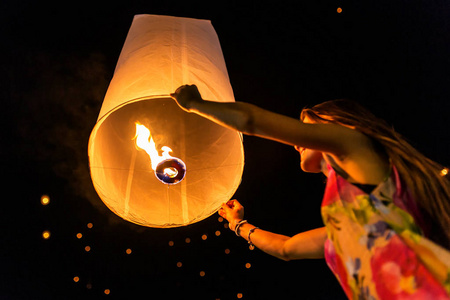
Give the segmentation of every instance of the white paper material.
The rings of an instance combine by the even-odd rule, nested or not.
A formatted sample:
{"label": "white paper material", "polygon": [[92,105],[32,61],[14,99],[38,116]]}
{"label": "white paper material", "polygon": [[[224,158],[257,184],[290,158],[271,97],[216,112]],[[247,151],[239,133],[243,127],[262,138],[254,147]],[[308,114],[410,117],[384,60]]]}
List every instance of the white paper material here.
{"label": "white paper material", "polygon": [[[91,174],[95,189],[105,204],[118,215],[131,222],[150,227],[173,227],[187,225],[205,218],[217,211],[222,203],[230,199],[240,183],[244,164],[244,157],[241,133],[222,127],[194,114],[183,112],[168,95],[182,84],[196,84],[204,99],[221,102],[235,102],[218,37],[210,21],[166,16],[146,15],[136,15],[133,21],[118,61],[114,75],[107,92],[96,124],[89,140],[89,158]],[[166,185],[156,178],[151,167],[149,156],[134,145],[135,121],[149,127],[158,149],[167,145],[174,151],[170,154],[184,161],[186,165],[186,176],[179,184]]]}

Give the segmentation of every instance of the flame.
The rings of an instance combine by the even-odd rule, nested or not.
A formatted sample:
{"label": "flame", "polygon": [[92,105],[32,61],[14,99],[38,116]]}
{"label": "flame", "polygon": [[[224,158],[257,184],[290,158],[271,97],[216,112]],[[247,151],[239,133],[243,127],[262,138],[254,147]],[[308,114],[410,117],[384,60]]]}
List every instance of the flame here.
{"label": "flame", "polygon": [[135,138],[137,147],[141,149],[145,150],[150,157],[152,170],[156,170],[157,165],[162,161],[166,159],[172,158],[172,156],[168,153],[172,152],[172,149],[164,145],[161,149],[163,151],[161,156],[157,151],[155,143],[148,128],[136,122],[136,134]]}

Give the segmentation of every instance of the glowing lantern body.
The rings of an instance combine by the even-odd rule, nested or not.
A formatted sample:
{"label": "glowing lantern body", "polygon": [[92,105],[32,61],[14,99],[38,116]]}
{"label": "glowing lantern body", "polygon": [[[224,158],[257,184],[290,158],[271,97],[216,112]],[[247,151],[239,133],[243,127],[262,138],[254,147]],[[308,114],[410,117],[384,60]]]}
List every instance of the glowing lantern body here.
{"label": "glowing lantern body", "polygon": [[[218,38],[210,21],[154,15],[137,15],[134,19],[118,61],[114,75],[107,92],[96,124],[89,140],[89,156],[91,175],[96,190],[103,202],[114,212],[126,220],[145,226],[156,227],[173,227],[187,225],[205,218],[216,212],[222,203],[230,199],[239,185],[243,171],[244,157],[241,135],[237,132],[219,126],[199,116],[182,111],[168,95],[182,84],[197,84],[205,99],[214,101],[233,102],[234,98]],[[136,144],[136,134],[137,122],[149,129],[157,151],[161,154],[163,145],[171,148],[171,155],[185,163],[185,176],[174,184],[166,184],[157,177],[152,167],[150,156]],[[168,164],[166,170],[177,171]]]}

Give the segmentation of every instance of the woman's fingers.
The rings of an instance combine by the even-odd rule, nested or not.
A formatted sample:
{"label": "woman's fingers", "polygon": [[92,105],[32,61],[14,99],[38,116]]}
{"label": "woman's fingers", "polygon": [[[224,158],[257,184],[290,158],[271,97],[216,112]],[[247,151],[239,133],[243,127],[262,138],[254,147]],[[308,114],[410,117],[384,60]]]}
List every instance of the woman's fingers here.
{"label": "woman's fingers", "polygon": [[229,208],[236,209],[240,208],[241,207],[243,206],[236,200],[234,199],[231,200],[229,200],[226,204]]}
{"label": "woman's fingers", "polygon": [[223,217],[227,219],[229,221],[236,218],[242,218],[244,213],[244,207],[236,200],[231,200],[227,202],[222,204],[222,206],[219,210],[219,214]]}

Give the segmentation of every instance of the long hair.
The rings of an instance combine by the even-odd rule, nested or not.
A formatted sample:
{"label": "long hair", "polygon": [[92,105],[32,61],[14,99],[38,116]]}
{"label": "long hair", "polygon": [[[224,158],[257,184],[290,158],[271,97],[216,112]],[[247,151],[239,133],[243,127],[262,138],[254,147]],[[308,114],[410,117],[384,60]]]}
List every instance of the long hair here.
{"label": "long hair", "polygon": [[375,143],[380,145],[398,171],[401,178],[409,189],[424,219],[430,226],[429,238],[444,247],[450,250],[450,184],[443,166],[426,157],[408,143],[405,139],[383,120],[378,118],[362,106],[355,102],[340,99],[325,102],[303,110],[301,114],[302,121],[306,116],[312,121],[318,123],[334,123],[354,128],[372,139]]}

